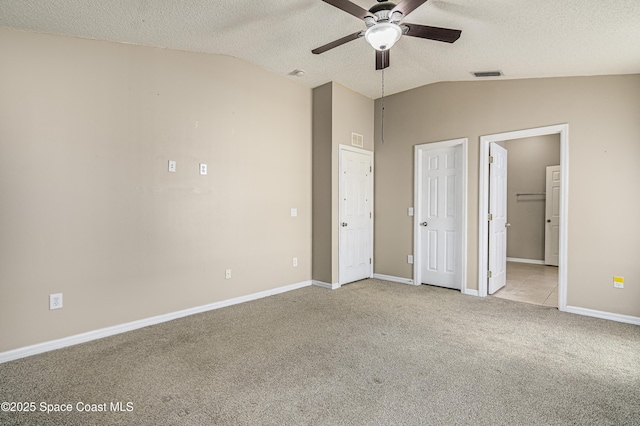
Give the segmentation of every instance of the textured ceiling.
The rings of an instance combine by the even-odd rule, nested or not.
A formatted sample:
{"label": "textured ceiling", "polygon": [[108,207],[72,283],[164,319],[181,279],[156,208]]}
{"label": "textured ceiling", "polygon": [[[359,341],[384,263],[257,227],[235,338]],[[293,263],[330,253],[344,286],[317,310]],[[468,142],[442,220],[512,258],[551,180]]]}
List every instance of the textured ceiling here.
{"label": "textured ceiling", "polygon": [[[312,49],[364,28],[362,21],[319,0],[138,0],[0,0],[0,26],[175,49],[226,54],[243,59],[311,87],[334,81],[374,99],[381,95],[381,72],[375,70],[374,52],[364,39],[358,39],[320,55],[312,55]],[[502,70],[506,78],[525,78],[640,73],[640,0],[430,0],[411,13],[404,21],[463,30],[461,37],[454,45],[404,36],[391,50],[391,66],[385,72],[385,94],[391,94],[435,82],[472,80],[471,71]],[[366,10],[374,4],[375,0],[352,0]],[[291,72],[298,68],[307,71],[303,77],[291,76]]]}

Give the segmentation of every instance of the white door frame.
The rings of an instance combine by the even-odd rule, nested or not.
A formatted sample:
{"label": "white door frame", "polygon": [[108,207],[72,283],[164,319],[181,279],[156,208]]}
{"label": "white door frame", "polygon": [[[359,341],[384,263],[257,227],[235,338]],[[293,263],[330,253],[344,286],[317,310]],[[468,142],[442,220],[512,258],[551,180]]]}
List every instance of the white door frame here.
{"label": "white door frame", "polygon": [[421,262],[422,260],[419,233],[421,208],[423,191],[422,186],[422,151],[431,150],[458,146],[462,147],[462,183],[461,187],[462,197],[462,215],[461,219],[462,223],[462,246],[460,251],[461,255],[461,292],[464,294],[471,294],[476,295],[475,290],[467,291],[467,284],[466,274],[467,266],[467,184],[468,154],[468,138],[460,138],[451,140],[422,144],[414,146],[414,205],[413,236],[414,246],[413,285],[421,285]]}
{"label": "white door frame", "polygon": [[479,176],[479,209],[478,286],[478,295],[482,297],[487,296],[488,290],[488,281],[487,277],[488,265],[488,222],[487,217],[489,201],[489,146],[491,142],[505,141],[545,135],[560,134],[560,161],[561,171],[560,194],[560,231],[558,277],[558,309],[566,312],[567,304],[567,272],[568,228],[567,224],[568,212],[569,136],[569,124],[556,125],[489,135],[481,136],[479,154],[480,161]]}
{"label": "white door frame", "polygon": [[[372,170],[369,176],[371,191],[371,203],[372,217],[370,221],[370,227],[369,231],[370,239],[370,251],[369,255],[371,260],[369,271],[369,278],[373,277],[374,265],[373,249],[374,235],[374,224],[373,226],[374,218],[373,212],[374,208],[374,166],[374,152],[346,145],[339,144],[338,159],[339,163],[338,168],[338,172],[339,176],[338,181],[338,223],[335,225],[339,227],[343,219],[340,215],[341,214],[340,203],[343,197],[342,190],[342,151],[350,151],[369,156],[372,166]],[[338,231],[338,280],[339,286],[346,283],[340,275],[340,259],[341,252],[339,230]]]}

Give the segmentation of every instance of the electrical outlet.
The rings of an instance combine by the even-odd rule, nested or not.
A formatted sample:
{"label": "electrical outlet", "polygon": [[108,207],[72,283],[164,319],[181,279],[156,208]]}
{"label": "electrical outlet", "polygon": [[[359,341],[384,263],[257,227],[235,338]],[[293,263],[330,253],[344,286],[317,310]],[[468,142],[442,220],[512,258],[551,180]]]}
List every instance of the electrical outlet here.
{"label": "electrical outlet", "polygon": [[50,306],[50,310],[61,309],[63,306],[63,297],[62,293],[57,293],[59,294],[50,294],[49,298]]}
{"label": "electrical outlet", "polygon": [[176,172],[176,161],[172,160],[169,160],[168,163],[168,171],[171,172]]}
{"label": "electrical outlet", "polygon": [[414,259],[413,255],[409,255],[408,254],[407,259],[408,264],[412,264],[414,263]]}
{"label": "electrical outlet", "polygon": [[231,279],[231,269],[226,269],[225,274],[225,279]]}
{"label": "electrical outlet", "polygon": [[201,163],[199,165],[199,169],[200,175],[207,175],[207,164]]}
{"label": "electrical outlet", "polygon": [[293,267],[297,267],[298,265],[298,261],[297,257],[294,257],[292,261],[292,265]]}

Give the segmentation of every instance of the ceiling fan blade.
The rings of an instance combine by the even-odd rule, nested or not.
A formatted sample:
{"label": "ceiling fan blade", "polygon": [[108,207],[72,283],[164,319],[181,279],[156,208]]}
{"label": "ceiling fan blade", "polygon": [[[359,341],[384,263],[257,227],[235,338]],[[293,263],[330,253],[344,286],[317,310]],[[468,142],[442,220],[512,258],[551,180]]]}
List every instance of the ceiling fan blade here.
{"label": "ceiling fan blade", "polygon": [[461,30],[457,30],[437,27],[406,23],[403,26],[409,27],[405,35],[422,38],[451,43],[455,42],[461,36]]}
{"label": "ceiling fan blade", "polygon": [[367,16],[372,16],[368,11],[353,3],[347,0],[321,0],[356,17],[363,19]]}
{"label": "ceiling fan blade", "polygon": [[389,14],[390,16],[394,12],[398,11],[402,13],[404,17],[405,17],[414,10],[420,6],[428,0],[403,0],[395,6]]}
{"label": "ceiling fan blade", "polygon": [[351,34],[329,43],[313,50],[312,51],[313,54],[320,54],[353,40],[360,38],[362,35],[362,31],[358,31],[358,32]]}
{"label": "ceiling fan blade", "polygon": [[390,51],[389,50],[385,51],[380,51],[376,50],[375,52],[376,58],[376,70],[381,70],[385,68],[389,67],[389,55]]}

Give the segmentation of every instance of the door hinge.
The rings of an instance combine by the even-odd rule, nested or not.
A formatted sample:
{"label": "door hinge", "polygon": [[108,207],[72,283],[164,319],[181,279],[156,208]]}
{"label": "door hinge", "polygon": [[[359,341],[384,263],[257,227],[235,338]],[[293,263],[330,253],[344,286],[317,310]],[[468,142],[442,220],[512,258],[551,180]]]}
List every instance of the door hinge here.
{"label": "door hinge", "polygon": [[372,212],[370,212],[370,220],[372,217]]}
{"label": "door hinge", "polygon": [[487,278],[492,278],[492,271],[489,270],[487,273]]}
{"label": "door hinge", "polygon": [[492,164],[494,162],[494,158],[493,156],[489,156],[489,164]]}
{"label": "door hinge", "polygon": [[369,261],[370,264],[372,264],[372,258],[370,258]]}
{"label": "door hinge", "polygon": [[372,172],[372,166],[370,166],[370,172]]}
{"label": "door hinge", "polygon": [[493,219],[492,215],[490,212],[488,215],[488,221],[492,221]]}

